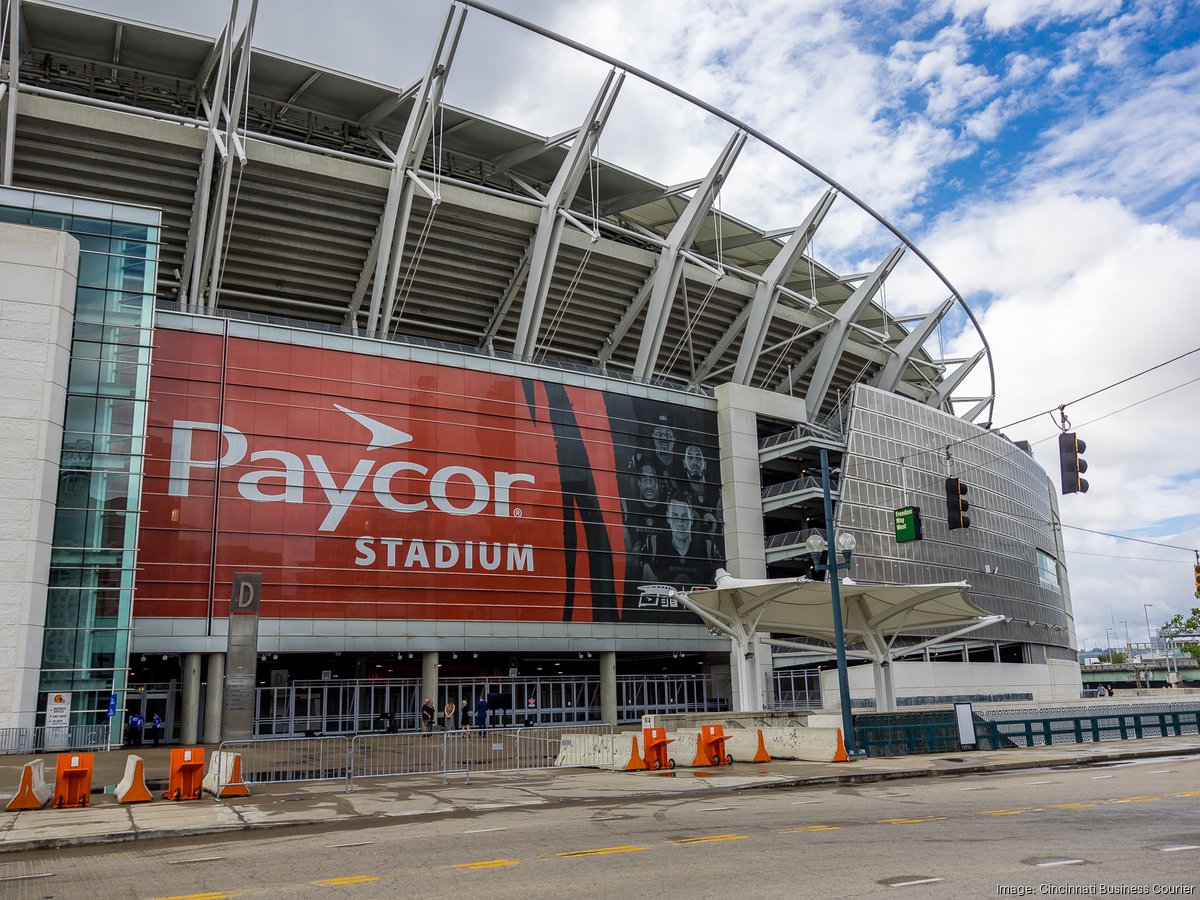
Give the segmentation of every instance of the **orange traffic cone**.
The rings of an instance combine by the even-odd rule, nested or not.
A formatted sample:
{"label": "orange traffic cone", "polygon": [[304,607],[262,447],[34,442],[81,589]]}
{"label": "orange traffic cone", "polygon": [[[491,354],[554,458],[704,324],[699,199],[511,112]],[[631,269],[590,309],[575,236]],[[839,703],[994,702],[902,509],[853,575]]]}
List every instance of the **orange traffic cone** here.
{"label": "orange traffic cone", "polygon": [[835,752],[831,761],[840,762],[849,761],[849,757],[844,745],[843,734],[842,729],[837,729],[837,747]]}
{"label": "orange traffic cone", "polygon": [[758,749],[752,761],[758,763],[767,762],[772,760],[765,747],[763,731],[759,728],[758,733]]}
{"label": "orange traffic cone", "polygon": [[650,768],[640,754],[638,747],[636,736],[631,736],[632,746],[631,758],[626,768],[626,771],[648,770]]}

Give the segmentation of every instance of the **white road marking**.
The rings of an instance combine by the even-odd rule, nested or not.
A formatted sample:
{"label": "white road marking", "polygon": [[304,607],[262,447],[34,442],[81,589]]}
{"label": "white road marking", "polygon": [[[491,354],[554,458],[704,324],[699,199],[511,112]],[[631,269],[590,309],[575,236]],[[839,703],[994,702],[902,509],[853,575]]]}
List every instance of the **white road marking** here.
{"label": "white road marking", "polygon": [[1077,859],[1065,859],[1061,860],[1057,860],[1040,863],[1037,864],[1037,867],[1050,867],[1066,865],[1082,864],[1085,860]]}
{"label": "white road marking", "polygon": [[793,805],[813,804],[823,802],[822,800],[816,800],[810,799],[808,800],[792,801]]}
{"label": "white road marking", "polygon": [[919,885],[933,883],[942,881],[942,878],[928,878],[923,879],[892,883],[888,886],[892,887],[897,887]]}
{"label": "white road marking", "polygon": [[168,864],[176,865],[179,864],[188,864],[218,861],[227,858],[223,856],[213,856],[211,857],[195,858],[189,859],[168,861]]}
{"label": "white road marking", "polygon": [[374,843],[373,841],[360,841],[358,842],[343,843],[331,845],[325,845],[330,848],[344,848],[368,845]]}
{"label": "white road marking", "polygon": [[1112,775],[1101,775],[1099,776],[1092,776],[1095,780],[1106,779],[1110,779],[1116,777]]}
{"label": "white road marking", "polygon": [[1173,852],[1191,850],[1200,850],[1200,846],[1196,845],[1175,845],[1159,848],[1161,852]]}
{"label": "white road marking", "polygon": [[43,878],[50,877],[54,877],[55,873],[39,873],[37,874],[31,874],[12,876],[8,876],[0,878],[0,882],[23,880]]}
{"label": "white road marking", "polygon": [[507,827],[494,827],[490,828],[486,828],[464,831],[463,834],[475,834],[493,832],[508,830]]}
{"label": "white road marking", "polygon": [[986,789],[982,786],[975,786],[973,787],[968,787],[960,788],[960,791],[976,791]]}
{"label": "white road marking", "polygon": [[1059,782],[1048,780],[1043,780],[1041,781],[1035,781],[1028,783],[1031,785],[1036,785],[1055,784]]}
{"label": "white road marking", "polygon": [[734,808],[726,806],[727,807],[700,807],[699,811],[703,812],[724,811],[732,810]]}

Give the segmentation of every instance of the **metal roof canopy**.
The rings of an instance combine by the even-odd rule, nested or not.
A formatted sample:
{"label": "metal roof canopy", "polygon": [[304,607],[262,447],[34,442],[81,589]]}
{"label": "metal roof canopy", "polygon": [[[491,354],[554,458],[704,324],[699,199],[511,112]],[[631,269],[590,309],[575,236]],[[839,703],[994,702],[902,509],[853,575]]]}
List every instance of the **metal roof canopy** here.
{"label": "metal roof canopy", "polygon": [[[968,598],[968,583],[908,585],[861,585],[846,579],[839,583],[844,634],[847,642],[861,643],[866,649],[846,649],[847,656],[873,662],[878,711],[895,710],[895,692],[890,663],[897,657],[940,644],[1004,620],[1005,616],[988,614]],[[770,632],[797,635],[797,640],[758,637],[758,641],[771,646],[830,653],[835,637],[830,584],[801,578],[751,580],[734,578],[721,568],[714,588],[672,593],[675,599],[701,617],[712,631],[728,635],[733,640],[740,685],[753,684],[753,646],[758,632]],[[895,641],[902,635],[948,628],[955,630],[896,648]],[[761,691],[744,692],[743,707],[748,701],[761,710]],[[806,637],[826,644],[804,643]]]}

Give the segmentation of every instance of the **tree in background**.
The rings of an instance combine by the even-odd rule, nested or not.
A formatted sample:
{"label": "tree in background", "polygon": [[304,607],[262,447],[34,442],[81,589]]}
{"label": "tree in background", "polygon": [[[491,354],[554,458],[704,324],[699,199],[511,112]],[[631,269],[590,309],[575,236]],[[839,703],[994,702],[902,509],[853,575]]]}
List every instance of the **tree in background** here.
{"label": "tree in background", "polygon": [[[1194,637],[1200,634],[1200,607],[1194,607],[1187,619],[1181,614],[1177,614],[1160,626],[1160,632],[1164,637],[1173,640],[1180,636]],[[1200,663],[1200,642],[1185,642],[1178,646]]]}

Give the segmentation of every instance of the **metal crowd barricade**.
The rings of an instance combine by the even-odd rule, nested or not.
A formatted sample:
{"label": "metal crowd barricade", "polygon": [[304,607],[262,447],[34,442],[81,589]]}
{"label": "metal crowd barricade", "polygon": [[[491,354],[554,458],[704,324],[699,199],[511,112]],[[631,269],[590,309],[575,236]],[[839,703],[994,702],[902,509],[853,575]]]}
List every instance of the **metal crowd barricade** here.
{"label": "metal crowd barricade", "polygon": [[0,755],[9,754],[28,753],[31,745],[30,741],[31,737],[29,727],[7,727],[0,729]]}
{"label": "metal crowd barricade", "polygon": [[502,773],[554,768],[563,748],[567,735],[596,735],[607,738],[608,768],[615,768],[614,731],[611,725],[567,725],[551,727],[532,727],[430,732],[375,733],[347,736],[265,739],[221,742],[218,753],[241,755],[241,780],[247,784],[344,780],[348,792],[352,790],[355,778],[394,777],[441,774],[445,783],[451,775],[464,775],[468,782],[472,773]]}
{"label": "metal crowd barricade", "polygon": [[368,777],[442,774],[445,783],[451,775],[464,775],[468,783],[472,773],[498,773],[553,768],[562,749],[564,734],[608,735],[611,748],[613,729],[611,725],[563,725],[551,727],[498,728],[425,733],[376,734],[358,735],[351,742],[352,774],[348,779],[348,789],[352,789],[354,778]]}
{"label": "metal crowd barricade", "polygon": [[338,780],[345,779],[349,791],[352,765],[349,737],[344,736],[327,736],[308,738],[291,738],[222,742],[217,750],[222,753],[241,755],[241,779],[248,784]]}

